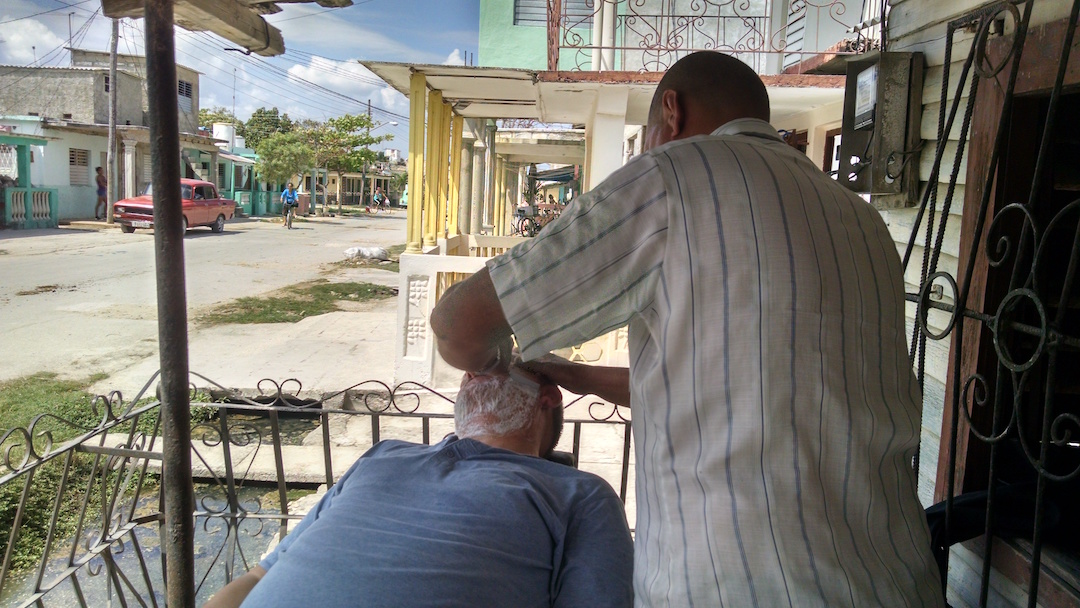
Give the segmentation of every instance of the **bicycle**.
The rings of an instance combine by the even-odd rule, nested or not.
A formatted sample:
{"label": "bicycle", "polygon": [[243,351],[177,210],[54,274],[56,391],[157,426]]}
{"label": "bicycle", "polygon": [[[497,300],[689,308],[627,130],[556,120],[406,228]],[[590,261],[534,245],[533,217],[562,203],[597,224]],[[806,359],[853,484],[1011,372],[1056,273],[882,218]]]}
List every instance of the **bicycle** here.
{"label": "bicycle", "polygon": [[295,211],[298,205],[293,204],[287,203],[283,203],[284,207],[284,227],[291,230]]}

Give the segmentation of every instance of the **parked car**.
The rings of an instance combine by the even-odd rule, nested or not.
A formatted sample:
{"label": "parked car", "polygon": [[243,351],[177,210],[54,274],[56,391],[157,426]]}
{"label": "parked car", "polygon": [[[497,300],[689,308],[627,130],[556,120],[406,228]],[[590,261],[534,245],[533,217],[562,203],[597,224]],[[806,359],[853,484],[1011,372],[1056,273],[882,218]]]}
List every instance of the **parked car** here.
{"label": "parked car", "polygon": [[[215,185],[209,182],[191,179],[181,179],[181,192],[184,230],[197,226],[209,226],[213,232],[222,232],[226,221],[233,218],[235,210],[235,201],[219,197]],[[119,224],[123,232],[132,233],[138,228],[153,228],[153,184],[148,184],[143,194],[139,196],[120,200],[114,203],[114,221]]]}

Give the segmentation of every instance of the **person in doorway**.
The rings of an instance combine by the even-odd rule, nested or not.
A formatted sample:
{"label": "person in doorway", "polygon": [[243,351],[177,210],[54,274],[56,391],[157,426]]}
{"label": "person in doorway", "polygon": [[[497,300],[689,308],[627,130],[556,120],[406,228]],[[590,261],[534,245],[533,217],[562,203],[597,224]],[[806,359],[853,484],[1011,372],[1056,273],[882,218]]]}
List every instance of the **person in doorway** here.
{"label": "person in doorway", "polygon": [[95,183],[96,181],[96,194],[97,198],[95,208],[95,219],[100,220],[107,217],[107,178],[104,173],[103,168],[99,166],[96,169]]}
{"label": "person in doorway", "polygon": [[399,606],[628,607],[632,605],[633,546],[620,499],[606,482],[595,475],[544,459],[556,446],[563,425],[561,391],[551,382],[516,369],[513,380],[507,373],[465,377],[454,407],[456,433],[431,446],[395,440],[382,441],[361,457],[268,557],[215,595],[205,608],[314,606]]}
{"label": "person in doorway", "polygon": [[888,229],[874,208],[819,170],[805,155],[784,144],[771,124],[767,90],[751,68],[732,56],[700,51],[676,61],[657,86],[648,121],[646,150],[576,201],[535,239],[497,257],[439,301],[429,320],[444,361],[469,372],[503,369],[514,336],[525,360],[537,359],[554,349],[576,345],[629,323],[630,368],[595,369],[549,358],[525,364],[569,388],[584,374],[598,374],[632,410],[637,462],[637,517],[635,547],[635,601],[642,606],[944,606],[925,516],[916,494],[917,476],[912,466],[921,434],[921,396],[907,358],[902,268]]}

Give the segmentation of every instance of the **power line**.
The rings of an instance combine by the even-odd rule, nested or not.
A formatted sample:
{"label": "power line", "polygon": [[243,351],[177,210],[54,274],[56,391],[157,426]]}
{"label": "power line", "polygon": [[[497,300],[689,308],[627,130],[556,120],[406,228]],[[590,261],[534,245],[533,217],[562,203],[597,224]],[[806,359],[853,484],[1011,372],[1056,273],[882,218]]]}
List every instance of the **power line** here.
{"label": "power line", "polygon": [[66,3],[61,0],[53,0],[61,3],[63,6],[11,19],[3,21],[0,21],[0,25],[11,23],[39,16],[64,10],[68,8],[80,8],[79,5],[85,4],[93,0],[83,0],[73,3]]}

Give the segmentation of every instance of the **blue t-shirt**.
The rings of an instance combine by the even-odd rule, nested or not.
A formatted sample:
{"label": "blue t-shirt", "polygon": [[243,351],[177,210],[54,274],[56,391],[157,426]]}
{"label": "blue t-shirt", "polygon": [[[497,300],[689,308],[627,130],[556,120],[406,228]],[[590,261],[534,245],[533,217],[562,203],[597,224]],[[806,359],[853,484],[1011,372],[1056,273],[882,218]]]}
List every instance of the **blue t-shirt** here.
{"label": "blue t-shirt", "polygon": [[289,204],[293,204],[297,202],[298,198],[298,194],[296,190],[291,190],[287,188],[281,193],[281,198],[283,202]]}
{"label": "blue t-shirt", "polygon": [[244,602],[244,607],[310,606],[472,606],[520,608],[558,606],[632,606],[632,583],[633,547],[621,501],[609,485],[599,477],[566,466],[451,436],[436,445],[427,446],[392,440],[379,443],[358,460],[261,565],[268,571]]}

